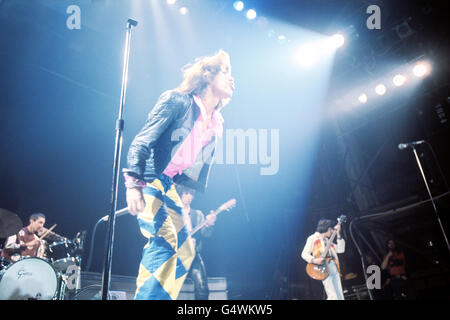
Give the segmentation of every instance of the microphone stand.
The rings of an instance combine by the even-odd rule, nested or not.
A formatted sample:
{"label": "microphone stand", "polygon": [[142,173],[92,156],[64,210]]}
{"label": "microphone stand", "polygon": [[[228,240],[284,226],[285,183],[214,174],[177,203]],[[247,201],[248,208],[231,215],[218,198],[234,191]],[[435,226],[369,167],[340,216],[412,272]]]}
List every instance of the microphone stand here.
{"label": "microphone stand", "polygon": [[445,240],[447,247],[450,253],[450,246],[444,229],[439,216],[436,204],[435,203],[433,198],[424,173],[421,163],[414,145],[411,145],[419,168],[425,184],[427,190],[434,209],[439,225]]}
{"label": "microphone stand", "polygon": [[122,140],[124,124],[123,117],[128,75],[128,67],[130,47],[130,42],[132,26],[137,26],[137,21],[128,18],[126,29],[126,35],[125,48],[123,60],[123,65],[122,82],[120,104],[118,118],[116,122],[116,131],[115,144],[112,187],[109,218],[108,231],[108,238],[105,261],[103,272],[101,296],[103,301],[108,299],[111,274],[111,269],[113,249],[115,220],[115,214],[117,206],[118,179],[120,164],[120,158],[122,146]]}

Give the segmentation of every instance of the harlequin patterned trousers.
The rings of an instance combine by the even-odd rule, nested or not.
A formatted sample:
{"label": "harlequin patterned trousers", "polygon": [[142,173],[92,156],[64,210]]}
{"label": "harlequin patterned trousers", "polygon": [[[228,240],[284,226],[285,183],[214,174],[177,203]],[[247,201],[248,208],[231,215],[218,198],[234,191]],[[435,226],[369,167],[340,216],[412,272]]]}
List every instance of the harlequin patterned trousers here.
{"label": "harlequin patterned trousers", "polygon": [[141,233],[149,240],[143,249],[137,280],[136,300],[176,300],[195,256],[195,250],[193,241],[189,235],[186,223],[187,218],[183,212],[181,200],[171,179],[164,175],[148,184],[143,190],[144,198],[146,205],[144,211],[137,216]]}

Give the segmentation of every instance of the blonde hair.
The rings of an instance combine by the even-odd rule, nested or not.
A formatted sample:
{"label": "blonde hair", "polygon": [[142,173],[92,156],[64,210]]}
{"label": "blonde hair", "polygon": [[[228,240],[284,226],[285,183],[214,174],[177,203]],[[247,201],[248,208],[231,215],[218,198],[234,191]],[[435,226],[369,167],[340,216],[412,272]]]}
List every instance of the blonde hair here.
{"label": "blonde hair", "polygon": [[[217,53],[211,56],[197,58],[194,62],[186,65],[182,68],[183,76],[183,80],[179,86],[175,90],[183,94],[202,95],[207,86],[211,83],[217,74],[225,68],[230,69],[231,68],[230,61],[230,57],[228,53],[221,49]],[[219,103],[218,108],[225,106],[229,101],[231,99],[222,99]]]}

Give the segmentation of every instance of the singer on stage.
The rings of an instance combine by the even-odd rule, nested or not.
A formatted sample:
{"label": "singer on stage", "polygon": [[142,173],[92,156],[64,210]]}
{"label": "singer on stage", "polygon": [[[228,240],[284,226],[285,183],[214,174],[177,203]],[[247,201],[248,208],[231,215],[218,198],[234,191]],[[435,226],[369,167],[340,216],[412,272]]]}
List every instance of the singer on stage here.
{"label": "singer on stage", "polygon": [[177,299],[178,295],[195,256],[195,249],[188,229],[187,218],[183,212],[181,199],[176,191],[174,183],[186,186],[203,192],[206,188],[215,148],[216,140],[222,136],[224,121],[220,111],[231,99],[234,89],[234,80],[231,74],[230,56],[225,51],[220,50],[214,55],[197,59],[183,68],[183,80],[177,88],[162,93],[156,104],[150,112],[144,126],[131,143],[127,159],[127,167],[124,171],[127,204],[131,214],[136,215],[142,234],[148,239],[148,243],[144,246],[137,281],[136,300],[162,299]]}

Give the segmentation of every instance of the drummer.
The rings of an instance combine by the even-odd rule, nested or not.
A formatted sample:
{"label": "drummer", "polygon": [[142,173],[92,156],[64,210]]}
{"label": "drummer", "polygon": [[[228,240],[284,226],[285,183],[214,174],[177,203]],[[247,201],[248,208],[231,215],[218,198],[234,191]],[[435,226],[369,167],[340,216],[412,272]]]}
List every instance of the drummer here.
{"label": "drummer", "polygon": [[[44,228],[46,219],[44,213],[33,213],[29,219],[29,225],[23,228],[15,235],[8,237],[6,240],[4,248],[2,252],[2,256],[16,263],[21,257],[45,257],[45,250],[38,235],[43,233],[48,229]],[[66,239],[52,232],[45,237],[52,241]]]}

